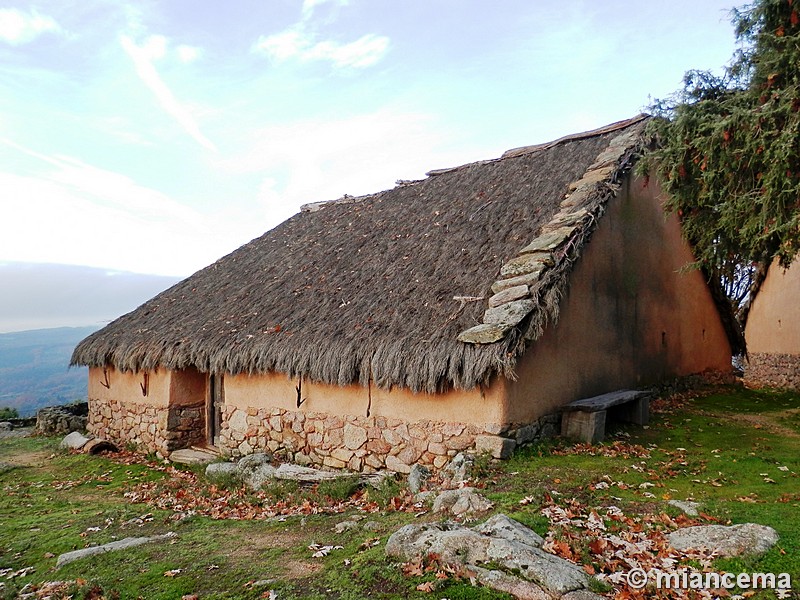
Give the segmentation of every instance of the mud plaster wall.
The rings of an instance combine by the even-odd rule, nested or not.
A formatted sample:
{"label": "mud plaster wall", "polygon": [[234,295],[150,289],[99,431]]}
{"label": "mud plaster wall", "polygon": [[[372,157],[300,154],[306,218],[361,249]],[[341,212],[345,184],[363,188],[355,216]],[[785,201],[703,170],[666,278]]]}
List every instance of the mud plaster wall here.
{"label": "mud plaster wall", "polygon": [[547,329],[544,334],[524,355],[517,369],[519,380],[509,386],[509,419],[515,423],[532,421],[571,401],[622,388],[639,388],[663,379],[710,370],[731,371],[731,349],[714,303],[699,271],[682,269],[694,259],[687,244],[682,238],[677,218],[663,214],[656,180],[628,177],[617,198],[613,199],[575,267],[567,294],[562,300],[558,325]]}
{"label": "mud plaster wall", "polygon": [[[301,384],[301,410],[305,412],[326,413],[344,416],[382,416],[390,418],[402,418],[408,421],[421,420],[470,423],[475,425],[496,424],[504,421],[505,382],[501,380],[495,381],[492,385],[468,391],[455,390],[440,394],[416,394],[404,389],[383,390],[373,385],[368,388],[360,385],[340,386],[311,382],[304,378]],[[279,408],[286,410],[297,410],[297,393],[298,379],[291,379],[280,372],[260,375],[225,376],[225,404],[238,407]]]}
{"label": "mud plaster wall", "polygon": [[[205,443],[205,405],[206,389],[205,376],[193,370],[184,371],[175,373],[161,369],[147,373],[147,381],[145,385],[145,373],[121,372],[113,369],[91,368],[89,372],[88,398],[89,410],[87,430],[94,435],[121,444],[131,444],[141,449],[154,451],[166,456],[174,449]],[[146,395],[142,388],[143,384],[146,388]]]}
{"label": "mud plaster wall", "polygon": [[800,389],[800,262],[796,261],[787,269],[783,269],[776,260],[771,266],[758,294],[755,298],[748,317],[745,335],[748,348],[748,358],[745,364],[745,380],[749,385],[772,387]]}
{"label": "mud plaster wall", "polygon": [[754,300],[747,320],[746,335],[748,351],[752,353],[789,354],[800,354],[800,261],[795,261],[787,271],[776,262],[771,265],[767,276]]}

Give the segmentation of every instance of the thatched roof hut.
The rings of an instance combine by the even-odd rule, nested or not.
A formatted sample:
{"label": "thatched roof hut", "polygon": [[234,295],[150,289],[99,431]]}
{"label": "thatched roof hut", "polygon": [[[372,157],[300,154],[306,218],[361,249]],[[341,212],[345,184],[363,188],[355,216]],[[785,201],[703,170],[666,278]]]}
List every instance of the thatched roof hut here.
{"label": "thatched roof hut", "polygon": [[259,449],[284,450],[292,460],[335,467],[407,470],[417,461],[439,468],[458,451],[475,448],[503,457],[514,445],[549,435],[558,427],[560,409],[574,399],[700,371],[730,369],[731,344],[702,274],[681,269],[693,259],[675,215],[665,219],[657,182],[630,173],[643,144],[644,115],[543,145],[514,149],[495,159],[429,172],[424,180],[399,182],[395,188],[372,195],[306,205],[299,214],[176,285],[82,341],[74,351],[72,363],[89,365],[90,430],[96,435],[166,453],[203,443],[237,456]]}
{"label": "thatched roof hut", "polygon": [[[287,221],[169,289],[85,339],[74,351],[71,364],[114,367],[119,370],[144,371],[160,367],[177,370],[193,367],[203,372],[248,373],[279,372],[337,385],[371,381],[383,388],[399,386],[416,391],[436,392],[447,388],[470,389],[498,374],[512,378],[518,358],[529,341],[538,338],[547,322],[557,320],[559,302],[571,269],[619,182],[635,161],[644,115],[605,128],[542,145],[509,151],[501,158],[430,172],[425,180],[399,183],[397,187],[376,194],[311,205]],[[580,181],[591,167],[603,172],[586,186],[569,233],[526,294],[525,316],[491,343],[465,343],[458,334],[481,324],[501,268],[555,219],[572,182]],[[610,141],[621,136],[627,141],[608,152]]]}

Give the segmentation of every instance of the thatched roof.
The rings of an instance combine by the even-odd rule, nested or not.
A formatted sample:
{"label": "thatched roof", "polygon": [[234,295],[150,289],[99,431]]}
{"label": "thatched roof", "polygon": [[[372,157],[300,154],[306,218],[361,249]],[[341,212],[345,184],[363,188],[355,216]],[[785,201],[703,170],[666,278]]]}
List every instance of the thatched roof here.
{"label": "thatched roof", "polygon": [[[74,351],[71,363],[134,370],[198,368],[202,372],[249,373],[276,371],[334,384],[367,383],[433,392],[453,387],[467,390],[499,374],[510,378],[520,353],[555,317],[571,268],[618,183],[636,157],[644,116],[544,145],[512,150],[501,158],[428,173],[428,178],[368,196],[312,205],[270,231],[167,290],[82,341]],[[497,308],[490,307],[489,298],[509,287],[516,289],[491,302],[513,317],[497,322]],[[508,268],[521,261],[541,257],[538,270]],[[530,246],[552,238],[552,231],[562,238],[549,251]],[[471,339],[475,327],[492,330],[489,339]]]}

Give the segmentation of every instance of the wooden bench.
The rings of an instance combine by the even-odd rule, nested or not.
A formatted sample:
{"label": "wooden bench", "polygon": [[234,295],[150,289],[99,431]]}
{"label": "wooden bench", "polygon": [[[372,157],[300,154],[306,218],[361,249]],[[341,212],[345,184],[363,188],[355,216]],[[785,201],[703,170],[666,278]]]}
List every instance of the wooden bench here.
{"label": "wooden bench", "polygon": [[645,425],[649,422],[649,403],[653,392],[636,390],[620,390],[589,398],[574,401],[562,408],[561,436],[589,443],[597,443],[604,439],[607,416],[610,410],[613,420]]}

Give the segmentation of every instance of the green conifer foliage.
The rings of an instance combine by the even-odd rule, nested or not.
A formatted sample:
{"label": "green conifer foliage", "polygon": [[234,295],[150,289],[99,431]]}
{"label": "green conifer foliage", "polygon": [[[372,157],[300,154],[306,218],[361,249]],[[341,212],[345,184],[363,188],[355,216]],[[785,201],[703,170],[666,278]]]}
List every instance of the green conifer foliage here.
{"label": "green conifer foliage", "polygon": [[722,76],[693,70],[685,75],[683,89],[667,100],[657,102],[651,109],[657,117],[649,125],[655,143],[640,165],[642,172],[656,173],[668,195],[668,207],[679,214],[687,237],[695,247],[698,265],[730,282],[743,270],[755,264],[768,265],[775,256],[787,267],[800,249],[800,12],[800,0],[756,0],[753,4],[732,12],[739,48]]}

